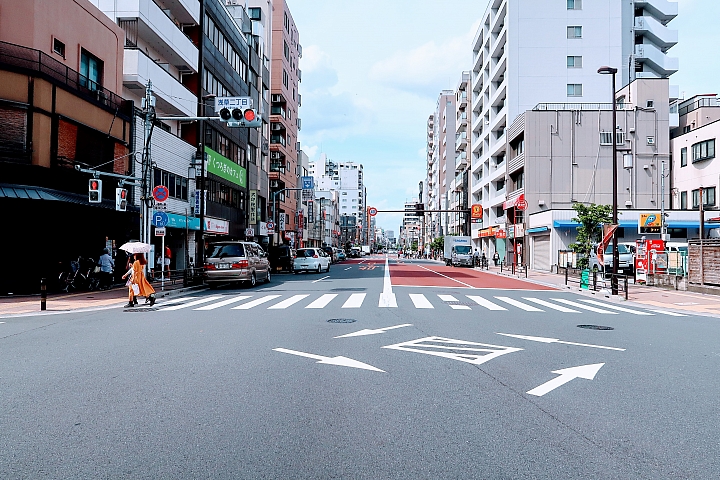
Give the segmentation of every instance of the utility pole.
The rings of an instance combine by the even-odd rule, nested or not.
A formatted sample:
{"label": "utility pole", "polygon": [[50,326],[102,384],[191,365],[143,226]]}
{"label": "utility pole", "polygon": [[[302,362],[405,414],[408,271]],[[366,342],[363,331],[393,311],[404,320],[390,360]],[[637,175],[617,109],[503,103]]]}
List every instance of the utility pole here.
{"label": "utility pole", "polygon": [[667,231],[665,219],[665,163],[663,160],[661,163],[661,238],[664,242],[668,240],[667,235]]}
{"label": "utility pole", "polygon": [[151,204],[150,195],[152,183],[151,137],[155,116],[155,98],[152,94],[152,83],[149,79],[146,86],[146,92],[142,102],[143,111],[145,119],[144,128],[144,140],[141,170],[141,220],[140,224],[141,232],[141,241],[150,244],[150,233],[151,219],[150,210]]}

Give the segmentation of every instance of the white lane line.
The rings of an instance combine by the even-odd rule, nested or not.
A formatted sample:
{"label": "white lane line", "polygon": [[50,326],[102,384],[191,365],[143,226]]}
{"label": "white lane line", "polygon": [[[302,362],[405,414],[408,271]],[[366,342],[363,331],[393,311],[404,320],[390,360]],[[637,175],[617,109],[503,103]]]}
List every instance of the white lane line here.
{"label": "white lane line", "polygon": [[478,296],[470,295],[465,295],[470,299],[477,303],[477,304],[486,308],[490,310],[497,311],[506,311],[507,309],[492,302],[482,297]]}
{"label": "white lane line", "polygon": [[341,308],[360,308],[366,296],[366,293],[361,293],[357,294],[351,294],[350,296],[342,306]]}
{"label": "white lane line", "polygon": [[581,313],[580,311],[557,305],[551,303],[537,298],[531,297],[523,297],[524,299],[546,307],[552,309],[562,312],[569,313]]}
{"label": "white lane line", "polygon": [[[451,295],[447,295],[439,294],[438,296],[442,301],[447,302],[458,302],[458,301],[455,297]],[[468,310],[472,309],[468,306],[464,305],[449,305],[452,309],[459,310]]]}
{"label": "white lane line", "polygon": [[206,311],[215,309],[221,307],[226,306],[233,303],[250,298],[252,297],[244,294],[239,296],[233,297],[222,301],[201,307],[195,309],[193,310],[200,311]]}
{"label": "white lane line", "polygon": [[309,296],[308,294],[301,294],[299,295],[295,295],[276,304],[269,307],[268,309],[284,309],[300,301]]}
{"label": "white lane line", "polygon": [[461,284],[469,288],[474,288],[473,286],[450,277],[443,274],[427,268],[421,265],[416,265],[419,267],[436,274]]}
{"label": "white lane line", "polygon": [[197,300],[187,303],[173,306],[159,309],[161,311],[172,311],[190,307],[204,303],[210,302],[219,299],[223,296],[211,296],[209,297],[201,298]]}
{"label": "white lane line", "polygon": [[231,309],[246,310],[267,302],[279,297],[281,295],[267,295],[267,296],[259,298],[250,302],[234,307]]}
{"label": "white lane line", "polygon": [[685,317],[689,315],[687,315],[669,311],[653,310],[649,310],[652,312],[660,314],[664,314],[672,316],[681,317]]}
{"label": "white lane line", "polygon": [[0,322],[0,324],[5,324],[5,322]]}
{"label": "white lane line", "polygon": [[533,312],[544,312],[544,310],[535,307],[521,302],[508,297],[500,296],[495,296],[495,298],[509,304],[519,308],[526,311]]}
{"label": "white lane line", "polygon": [[410,297],[415,307],[419,309],[433,309],[434,307],[426,297],[422,294],[409,294]]}
{"label": "white lane line", "polygon": [[594,305],[610,309],[638,315],[651,316],[655,315],[652,313],[634,310],[629,309],[612,305],[608,305],[603,303],[592,300],[583,300],[581,301]]}
{"label": "white lane line", "polygon": [[383,287],[383,291],[380,296],[379,300],[378,307],[383,308],[397,308],[397,303],[395,294],[392,291],[392,287],[389,269],[389,262],[387,258],[385,260],[385,265]]}
{"label": "white lane line", "polygon": [[305,307],[305,308],[310,309],[321,309],[328,305],[334,298],[338,296],[338,294],[325,294],[320,297]]}
{"label": "white lane line", "polygon": [[348,267],[344,269],[346,271],[351,269],[353,267]]}
{"label": "white lane line", "polygon": [[617,314],[617,312],[607,310],[603,310],[598,308],[592,307],[565,299],[554,298],[550,300],[552,300],[566,304],[575,307],[603,314]]}
{"label": "white lane line", "polygon": [[195,297],[190,296],[188,297],[182,297],[171,299],[165,300],[158,302],[158,307],[174,304],[185,301],[194,299]]}
{"label": "white lane line", "polygon": [[330,277],[329,275],[326,276],[321,278],[313,281],[310,283],[316,283],[321,281]]}

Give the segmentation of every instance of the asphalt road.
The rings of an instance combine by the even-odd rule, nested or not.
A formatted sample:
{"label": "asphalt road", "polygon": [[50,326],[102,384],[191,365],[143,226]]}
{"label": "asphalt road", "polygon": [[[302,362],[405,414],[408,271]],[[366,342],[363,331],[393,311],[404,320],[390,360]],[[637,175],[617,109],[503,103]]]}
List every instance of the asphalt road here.
{"label": "asphalt road", "polygon": [[[649,478],[720,478],[720,351],[718,319],[624,305],[471,270],[445,267],[433,262],[375,259],[333,265],[329,274],[274,275],[271,283],[251,289],[227,287],[159,301],[152,311],[114,309],[80,313],[0,319],[0,413],[0,478],[154,478],[369,478]],[[577,325],[613,328],[591,330]]]}

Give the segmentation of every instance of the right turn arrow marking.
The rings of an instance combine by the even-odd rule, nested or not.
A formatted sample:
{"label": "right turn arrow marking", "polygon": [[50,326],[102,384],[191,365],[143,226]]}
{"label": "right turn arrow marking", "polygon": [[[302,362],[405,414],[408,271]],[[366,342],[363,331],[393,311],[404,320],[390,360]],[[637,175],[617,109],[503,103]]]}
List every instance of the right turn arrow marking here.
{"label": "right turn arrow marking", "polygon": [[597,364],[593,364],[557,370],[552,372],[560,375],[560,376],[541,385],[525,393],[537,396],[542,396],[551,391],[567,383],[576,378],[582,378],[592,380],[604,363],[599,363]]}

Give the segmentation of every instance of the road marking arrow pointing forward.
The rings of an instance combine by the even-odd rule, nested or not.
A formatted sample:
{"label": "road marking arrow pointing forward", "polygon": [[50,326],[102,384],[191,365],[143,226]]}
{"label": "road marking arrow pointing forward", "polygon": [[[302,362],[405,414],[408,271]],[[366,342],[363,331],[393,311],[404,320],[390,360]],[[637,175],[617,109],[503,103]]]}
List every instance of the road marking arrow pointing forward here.
{"label": "road marking arrow pointing forward", "polygon": [[541,385],[525,393],[537,396],[542,396],[551,391],[567,383],[576,378],[582,378],[592,380],[604,363],[599,363],[557,370],[552,372],[560,375],[560,376]]}
{"label": "road marking arrow pointing forward", "polygon": [[274,351],[305,357],[317,360],[319,361],[316,363],[342,366],[363,369],[386,373],[382,370],[359,361],[354,360],[343,356],[329,357],[291,350],[282,348],[275,348]]}
{"label": "road marking arrow pointing forward", "polygon": [[613,350],[620,351],[626,351],[622,348],[611,347],[596,345],[562,341],[558,339],[541,337],[529,336],[512,334],[498,333],[497,334],[510,337],[526,340],[539,342],[544,343],[558,343],[563,344],[580,346],[603,349]]}
{"label": "road marking arrow pointing forward", "polygon": [[402,324],[399,325],[377,329],[365,329],[355,332],[347,334],[334,337],[335,338],[343,338],[361,336],[386,333],[384,332],[394,329],[410,326],[413,324]]}

